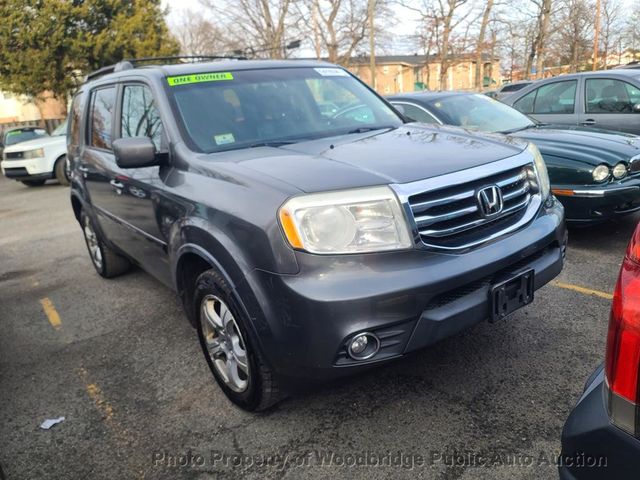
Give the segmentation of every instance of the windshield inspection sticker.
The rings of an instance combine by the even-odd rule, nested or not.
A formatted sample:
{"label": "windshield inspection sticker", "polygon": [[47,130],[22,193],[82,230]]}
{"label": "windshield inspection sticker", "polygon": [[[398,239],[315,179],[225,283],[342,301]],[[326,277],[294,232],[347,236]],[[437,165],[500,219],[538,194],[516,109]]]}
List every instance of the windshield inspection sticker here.
{"label": "windshield inspection sticker", "polygon": [[314,68],[314,70],[318,73],[323,76],[349,76],[349,73],[342,69],[338,68]]}
{"label": "windshield inspection sticker", "polygon": [[225,134],[215,135],[214,137],[214,141],[215,141],[217,145],[223,145],[228,144],[236,142],[235,141],[234,135],[231,133],[227,133]]}
{"label": "windshield inspection sticker", "polygon": [[206,73],[187,75],[175,76],[167,77],[168,84],[171,86],[177,86],[187,84],[229,80],[233,80],[233,75],[229,72],[214,72],[212,73]]}

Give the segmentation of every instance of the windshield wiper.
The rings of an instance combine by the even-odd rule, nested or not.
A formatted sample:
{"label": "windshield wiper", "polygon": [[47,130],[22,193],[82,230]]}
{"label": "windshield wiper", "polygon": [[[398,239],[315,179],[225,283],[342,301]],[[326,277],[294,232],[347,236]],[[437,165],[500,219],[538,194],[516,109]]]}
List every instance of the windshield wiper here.
{"label": "windshield wiper", "polygon": [[499,133],[505,134],[509,134],[529,129],[534,128],[538,128],[539,124],[531,124],[526,126],[508,130],[506,130]]}
{"label": "windshield wiper", "polygon": [[287,141],[281,140],[283,141],[270,141],[258,142],[248,145],[248,148],[267,147],[278,147],[292,144],[300,142],[298,141],[290,141],[292,140]]}
{"label": "windshield wiper", "polygon": [[398,127],[390,126],[377,126],[375,127],[359,127],[348,131],[346,134],[355,134],[364,133],[377,130],[390,129],[394,129]]}

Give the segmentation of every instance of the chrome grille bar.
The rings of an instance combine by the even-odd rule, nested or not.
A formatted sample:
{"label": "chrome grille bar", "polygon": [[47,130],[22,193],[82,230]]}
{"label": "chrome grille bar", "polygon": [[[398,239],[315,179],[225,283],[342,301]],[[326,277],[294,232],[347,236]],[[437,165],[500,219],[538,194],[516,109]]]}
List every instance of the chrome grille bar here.
{"label": "chrome grille bar", "polygon": [[[513,157],[477,167],[413,183],[392,186],[412,217],[415,236],[420,239],[425,246],[436,249],[449,250],[461,249],[480,244],[517,228],[532,219],[541,204],[537,183],[531,156],[525,151]],[[478,192],[484,188],[497,186],[500,190],[503,208],[496,214],[483,214],[478,198]]]}

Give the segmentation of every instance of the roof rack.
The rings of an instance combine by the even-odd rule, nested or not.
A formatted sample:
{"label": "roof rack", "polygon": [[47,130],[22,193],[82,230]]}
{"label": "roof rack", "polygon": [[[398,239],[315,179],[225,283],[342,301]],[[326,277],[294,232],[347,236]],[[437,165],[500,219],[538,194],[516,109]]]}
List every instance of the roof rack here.
{"label": "roof rack", "polygon": [[113,65],[106,66],[88,74],[86,78],[87,81],[103,76],[110,73],[132,69],[141,64],[148,63],[152,64],[161,62],[166,63],[172,61],[178,63],[193,63],[212,60],[220,60],[224,59],[239,60],[247,60],[247,56],[237,55],[184,55],[182,56],[172,56],[150,57],[145,57],[133,59],[125,59]]}

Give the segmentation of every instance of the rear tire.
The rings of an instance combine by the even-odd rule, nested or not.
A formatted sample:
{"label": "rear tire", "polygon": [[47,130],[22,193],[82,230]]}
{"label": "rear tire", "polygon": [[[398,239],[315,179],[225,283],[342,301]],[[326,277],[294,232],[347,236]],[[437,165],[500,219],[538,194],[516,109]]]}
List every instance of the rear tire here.
{"label": "rear tire", "polygon": [[129,270],[131,266],[129,260],[116,253],[106,245],[100,236],[91,219],[83,210],[80,217],[81,226],[92,263],[98,274],[105,278],[112,278],[122,274]]}
{"label": "rear tire", "polygon": [[66,163],[66,155],[61,157],[57,160],[55,164],[54,171],[55,177],[60,184],[60,185],[67,186],[70,184],[68,175],[68,171]]}
{"label": "rear tire", "polygon": [[197,278],[193,300],[193,307],[196,314],[197,330],[200,343],[204,356],[215,379],[229,400],[246,411],[258,411],[267,409],[281,400],[281,393],[271,368],[267,365],[257,347],[257,343],[248,328],[248,321],[242,310],[234,299],[229,286],[222,276],[215,270],[211,269],[203,273]]}
{"label": "rear tire", "polygon": [[47,180],[24,180],[20,182],[27,186],[31,187],[35,187],[44,185],[46,181]]}

